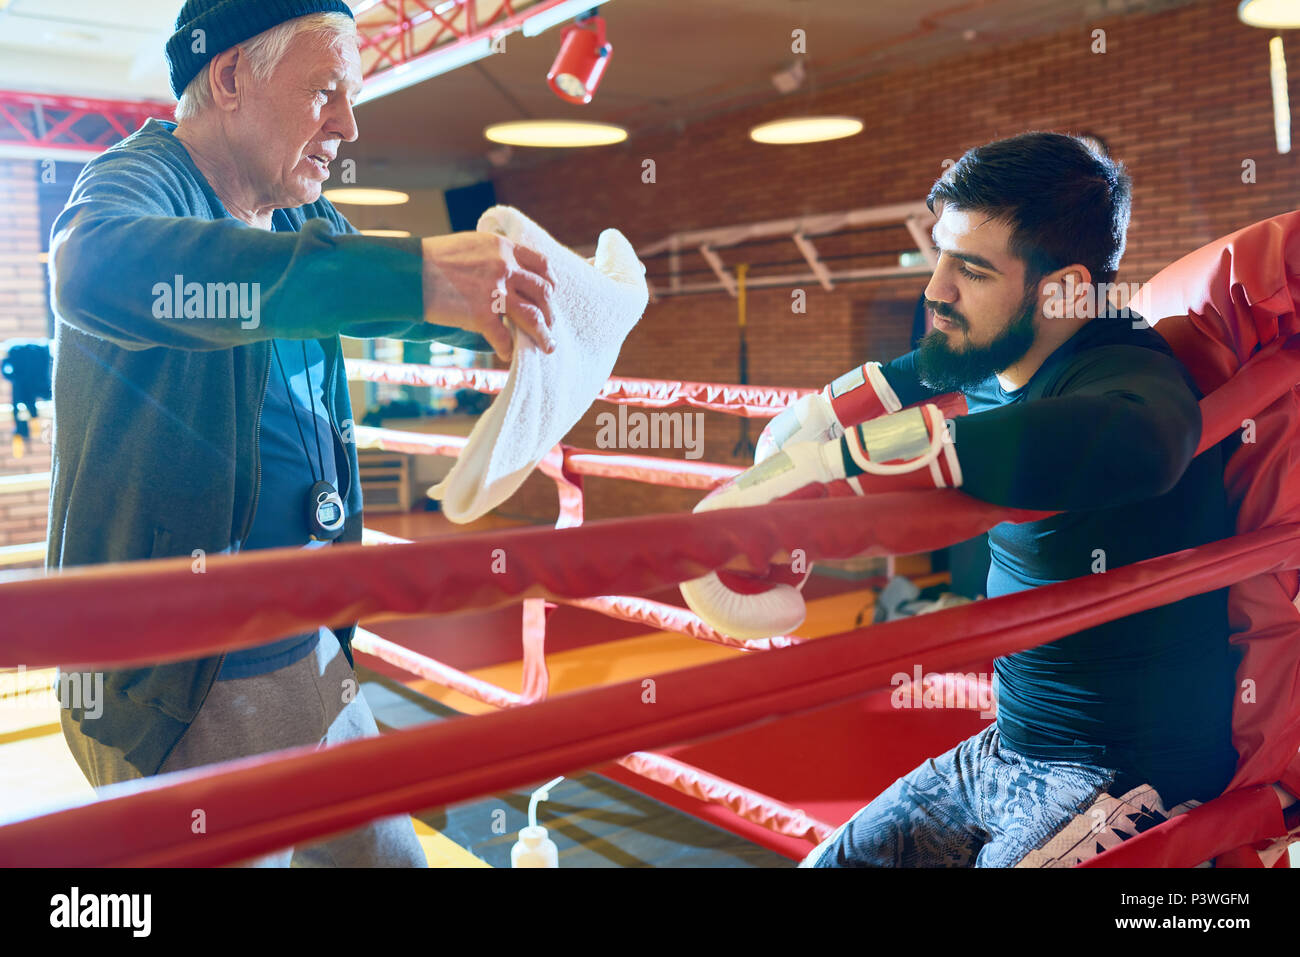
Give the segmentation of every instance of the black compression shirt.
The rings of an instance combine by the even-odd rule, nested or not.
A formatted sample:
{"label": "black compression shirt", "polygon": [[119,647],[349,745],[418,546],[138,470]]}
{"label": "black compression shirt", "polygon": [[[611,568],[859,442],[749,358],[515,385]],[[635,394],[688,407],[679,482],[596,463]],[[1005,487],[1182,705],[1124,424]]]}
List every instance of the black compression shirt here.
{"label": "black compression shirt", "polygon": [[[965,392],[970,414],[952,421],[965,494],[996,504],[1064,513],[1040,521],[996,526],[988,532],[991,560],[987,591],[989,598],[1087,575],[1224,538],[1233,532],[1223,484],[1223,446],[1217,446],[1192,459],[1201,430],[1197,389],[1158,333],[1140,320],[1101,318],[1092,320],[1051,355],[1023,388],[1004,392],[995,376]],[[995,661],[1000,735],[1010,747],[1036,759],[1097,762],[1154,785],[1168,806],[1193,798],[1203,801],[1222,793],[1238,761],[1230,739],[1236,653],[1228,643],[1227,590],[1220,589],[1113,621]],[[914,351],[884,366],[885,376],[905,406],[937,394],[917,380]]]}

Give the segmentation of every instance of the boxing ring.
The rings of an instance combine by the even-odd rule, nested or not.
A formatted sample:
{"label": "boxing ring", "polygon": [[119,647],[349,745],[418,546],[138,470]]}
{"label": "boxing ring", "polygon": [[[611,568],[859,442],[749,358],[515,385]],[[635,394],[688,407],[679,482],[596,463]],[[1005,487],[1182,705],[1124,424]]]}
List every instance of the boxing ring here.
{"label": "boxing ring", "polygon": [[[489,683],[360,628],[352,647],[495,708],[530,705],[547,697],[549,681],[545,658],[546,612],[560,603],[746,652],[798,645],[805,639],[787,635],[746,642],[715,631],[687,609],[628,595],[602,595],[588,598],[525,599],[522,604],[522,690],[519,694]],[[738,467],[711,463],[682,462],[658,457],[602,453],[561,444],[543,459],[538,469],[554,482],[560,506],[555,528],[577,527],[583,520],[583,476],[592,476],[706,491],[743,470]],[[771,797],[662,754],[638,751],[617,760],[625,769],[697,799],[722,805],[740,817],[781,834],[818,843],[835,828]],[[664,381],[614,377],[607,381],[599,396],[602,401],[656,409],[680,406],[752,417],[770,417],[810,390]],[[436,367],[349,359],[348,377],[372,382],[498,393],[505,387],[506,371]],[[357,447],[412,454],[457,456],[467,443],[465,438],[358,426],[353,429]],[[370,544],[408,544],[398,537],[366,530]]]}
{"label": "boxing ring", "polygon": [[[496,531],[414,543],[368,532],[368,541],[308,553],[286,548],[209,558],[202,576],[183,558],[82,569],[0,585],[0,597],[21,632],[0,638],[0,664],[83,671],[209,656],[328,624],[521,606],[523,690],[516,694],[359,629],[353,647],[497,708],[493,713],[402,730],[324,750],[308,747],[150,779],[133,790],[0,827],[0,862],[12,866],[189,866],[232,863],[390,815],[450,804],[612,761],[656,783],[725,807],[740,818],[811,847],[834,827],[755,789],[651,749],[805,714],[839,702],[887,699],[895,676],[923,658],[958,685],[968,667],[1190,595],[1229,586],[1231,641],[1243,651],[1237,679],[1251,681],[1253,702],[1234,704],[1234,742],[1242,759],[1225,793],[1090,859],[1082,866],[1260,866],[1300,837],[1300,804],[1284,813],[1272,785],[1300,795],[1300,493],[1291,466],[1300,442],[1300,212],[1251,226],[1186,257],[1157,276],[1143,314],[1169,317],[1156,324],[1203,390],[1200,454],[1253,421],[1263,441],[1239,446],[1225,466],[1225,484],[1238,515],[1235,537],[1082,578],[813,640],[788,636],[747,643],[716,634],[686,609],[628,596],[726,568],[760,574],[798,546],[810,561],[929,551],[964,541],[1004,521],[1030,521],[1054,513],[992,506],[953,490],[891,493],[861,498],[779,502],[757,508],[582,522],[582,477],[597,475],[707,491],[738,468],[557,447],[540,464],[561,499],[558,527]],[[754,654],[548,698],[544,640],[548,604],[567,604]],[[771,416],[807,390],[611,378],[600,398],[655,408],[685,406],[754,417]],[[374,381],[500,391],[506,373],[349,362],[350,375]],[[456,455],[465,439],[358,427],[358,445],[419,454]],[[196,807],[210,823],[201,837],[189,830]],[[86,609],[94,609],[95,633],[84,631]]]}

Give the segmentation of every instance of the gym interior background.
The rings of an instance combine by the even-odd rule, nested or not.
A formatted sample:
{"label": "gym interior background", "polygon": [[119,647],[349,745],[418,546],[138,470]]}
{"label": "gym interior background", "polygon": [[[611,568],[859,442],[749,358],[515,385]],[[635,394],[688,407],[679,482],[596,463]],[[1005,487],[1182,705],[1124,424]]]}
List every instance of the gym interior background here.
{"label": "gym interior background", "polygon": [[[616,226],[639,248],[677,233],[921,201],[948,161],[989,140],[1033,129],[1092,135],[1127,166],[1134,183],[1132,220],[1119,282],[1139,282],[1205,242],[1298,206],[1300,159],[1280,145],[1276,105],[1281,93],[1300,103],[1300,30],[1261,30],[1240,21],[1236,0],[912,0],[614,0],[599,6],[614,53],[589,105],[566,104],[548,89],[544,78],[557,50],[559,30],[506,37],[503,51],[359,106],[360,140],[339,150],[354,175],[346,185],[402,191],[409,201],[397,206],[338,206],[357,227],[433,235],[466,228],[493,202],[516,206],[572,248],[591,246],[602,229]],[[0,0],[0,147],[0,343],[52,334],[45,261],[50,229],[81,164],[54,149],[46,157],[24,149],[13,96],[21,92],[158,103],[158,116],[170,115],[161,49],[176,11],[176,0],[134,0],[108,5],[86,0]],[[822,259],[838,268],[897,267],[908,275],[832,284],[805,283],[806,308],[795,312],[789,286],[747,290],[745,377],[756,385],[819,387],[855,363],[898,356],[912,347],[916,301],[925,285],[912,235],[897,225],[844,232],[817,243]],[[615,376],[714,382],[741,381],[737,298],[723,290],[674,296],[666,284],[666,256],[649,263],[659,293],[621,351]],[[48,490],[36,477],[50,468],[50,402],[20,452],[7,435],[13,430],[11,383],[0,379],[0,484],[0,576],[39,567],[43,562]],[[624,127],[628,138],[615,145],[553,150],[493,144],[483,133],[493,123],[543,118],[595,120]],[[699,492],[589,477],[585,485],[587,519],[688,510]],[[353,383],[354,416],[393,426],[449,410],[453,398],[427,390]],[[793,115],[838,115],[861,119],[860,134],[796,146],[757,143],[748,134],[759,124]],[[751,277],[807,266],[789,237],[720,250],[728,269],[747,263]],[[497,512],[501,521],[550,524],[558,515],[554,483],[536,474]],[[748,465],[738,418],[704,413],[704,461]],[[381,343],[350,343],[351,355],[451,364],[471,357]],[[571,445],[595,449],[597,404],[565,439]],[[714,274],[698,252],[682,250],[683,279],[709,282]],[[401,511],[420,512],[428,504],[418,475],[397,498]],[[1278,89],[1273,38],[1281,37],[1286,77]],[[639,453],[680,458],[682,451],[646,449]],[[354,2],[360,19],[376,4]]]}
{"label": "gym interior background", "polygon": [[[601,229],[615,225],[637,246],[683,231],[918,201],[949,161],[974,145],[1027,129],[1092,133],[1129,167],[1134,183],[1133,217],[1119,282],[1138,282],[1202,243],[1297,205],[1300,192],[1296,153],[1276,151],[1269,32],[1242,24],[1234,2],[1044,2],[1021,0],[963,5],[946,17],[935,0],[902,5],[844,0],[718,2],[616,0],[601,7],[615,52],[596,95],[588,106],[566,104],[546,89],[544,77],[557,43],[554,33],[506,39],[506,51],[358,108],[361,139],[339,153],[356,161],[356,184],[408,191],[410,204],[386,207],[339,206],[356,224],[432,235],[450,230],[444,191],[489,182],[496,201],[518,207],[571,247],[591,245]],[[819,387],[857,359],[894,357],[909,348],[914,307],[926,280],[915,276],[840,284],[830,292],[808,282],[805,314],[793,313],[789,289],[750,289],[747,312],[748,380],[758,384]],[[114,51],[122,77],[137,51],[113,45],[167,21],[173,4],[136,2],[113,12],[91,3],[14,0],[0,16],[0,87],[30,88],[34,63],[45,87],[69,76],[68,61]],[[60,190],[70,189],[77,166],[58,164],[55,183],[43,183],[40,160],[0,160],[0,341],[50,334],[42,254]],[[738,381],[737,302],[722,292],[658,298],[626,342],[615,375],[705,381]],[[482,128],[524,116],[592,119],[626,126],[630,137],[618,145],[556,151],[516,147],[498,168]],[[689,508],[697,497],[691,491],[588,478],[586,515],[595,518]],[[863,120],[862,133],[840,140],[782,147],[755,143],[750,128],[792,114],[850,115]],[[39,541],[44,535],[46,494],[35,489],[0,500],[0,547]],[[822,255],[863,254],[863,263],[879,264],[915,247],[902,227],[843,238]],[[537,475],[502,510],[514,518],[553,522],[557,509],[552,483]],[[736,462],[737,420],[709,413],[705,421],[705,461]],[[22,460],[0,445],[0,475],[48,469],[48,445],[37,441]],[[752,246],[751,261],[801,260],[789,242]],[[805,79],[792,93],[781,94],[770,77],[803,60]],[[596,407],[566,441],[594,448]],[[807,54],[791,52],[795,29],[806,30]],[[697,256],[682,266],[707,279],[708,266]],[[1287,85],[1294,104],[1300,69],[1291,68]],[[645,182],[646,159],[654,162],[654,182]],[[1,382],[0,403],[9,402],[9,383]]]}

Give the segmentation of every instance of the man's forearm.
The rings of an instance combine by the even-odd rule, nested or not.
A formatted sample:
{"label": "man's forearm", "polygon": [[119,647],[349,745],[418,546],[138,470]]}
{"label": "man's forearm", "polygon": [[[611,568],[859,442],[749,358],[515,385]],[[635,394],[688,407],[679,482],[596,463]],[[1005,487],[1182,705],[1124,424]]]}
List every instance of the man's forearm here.
{"label": "man's forearm", "polygon": [[268,233],[229,220],[211,221],[187,217],[131,215],[89,203],[59,221],[53,245],[54,302],[59,315],[85,332],[133,349],[161,346],[197,350],[222,349],[269,338],[321,338],[340,333],[346,326],[373,323],[414,335],[423,315],[422,264],[419,239],[393,240],[334,233],[328,221],[311,219],[300,232]]}
{"label": "man's forearm", "polygon": [[436,341],[456,348],[479,352],[492,352],[492,347],[483,336],[459,328],[433,325],[425,322],[410,323],[384,320],[365,320],[346,324],[338,330],[340,335],[361,339],[370,338],[387,338],[413,342]]}
{"label": "man's forearm", "polygon": [[[962,491],[980,500],[1007,507],[1059,511],[1106,508],[1157,497],[1173,488],[1191,460],[1200,436],[1199,412],[1194,402],[1113,395],[1069,395],[1015,404],[952,419],[950,433],[960,465]],[[843,457],[848,475],[862,474],[863,470],[855,463],[847,434],[842,440]]]}
{"label": "man's forearm", "polygon": [[995,504],[1031,509],[1073,510],[1112,507],[1160,496],[1176,485],[1193,456],[1200,434],[1199,412],[1193,402],[1190,406],[1150,402],[1120,395],[1069,395],[1009,406],[955,419],[952,433],[961,463],[964,492]]}

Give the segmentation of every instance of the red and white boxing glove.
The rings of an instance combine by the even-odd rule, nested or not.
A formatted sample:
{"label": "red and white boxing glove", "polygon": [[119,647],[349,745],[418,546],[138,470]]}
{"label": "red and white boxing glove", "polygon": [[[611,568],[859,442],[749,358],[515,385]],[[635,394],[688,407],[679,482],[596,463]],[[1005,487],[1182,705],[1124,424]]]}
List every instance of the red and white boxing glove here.
{"label": "red and white boxing glove", "polygon": [[[723,569],[678,585],[687,606],[713,629],[737,639],[752,640],[787,634],[802,623],[807,610],[800,591],[811,569],[797,572],[789,566],[773,565],[763,577]],[[820,488],[845,476],[840,438],[827,442],[799,442],[789,446],[718,487],[694,507],[696,512],[765,504],[807,488]]]}
{"label": "red and white boxing glove", "polygon": [[849,427],[878,416],[900,411],[901,403],[882,373],[880,362],[868,362],[839,377],[817,393],[803,396],[772,419],[764,429],[757,442],[754,461],[757,465],[787,445],[801,442],[833,440],[843,434]]}
{"label": "red and white boxing glove", "polygon": [[928,403],[864,422],[850,428],[844,439],[853,462],[864,473],[846,479],[858,495],[900,490],[961,487],[962,477],[955,443],[948,428],[943,409],[938,404]]}
{"label": "red and white boxing glove", "polygon": [[[850,428],[846,437],[826,442],[798,442],[788,446],[718,488],[696,506],[695,512],[757,505],[785,499],[858,495],[900,490],[959,487],[962,480],[955,445],[950,439],[942,409],[929,403],[871,420]],[[746,641],[785,634],[802,624],[807,610],[800,591],[812,567],[797,575],[787,566],[774,566],[765,577],[722,570],[679,585],[682,595],[690,609],[717,631]],[[844,460],[844,442],[862,475],[847,476]]]}

